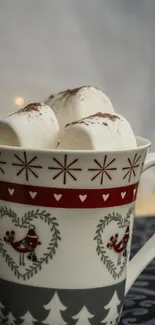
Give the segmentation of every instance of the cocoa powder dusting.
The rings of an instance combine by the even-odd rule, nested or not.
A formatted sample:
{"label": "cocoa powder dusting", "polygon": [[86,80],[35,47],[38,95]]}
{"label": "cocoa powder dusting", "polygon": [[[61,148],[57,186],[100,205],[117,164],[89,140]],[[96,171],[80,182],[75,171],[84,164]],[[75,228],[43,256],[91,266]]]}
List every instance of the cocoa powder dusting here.
{"label": "cocoa powder dusting", "polygon": [[[88,124],[88,119],[90,120],[96,117],[103,118],[107,118],[111,120],[112,121],[117,121],[115,120],[120,119],[117,115],[113,115],[108,113],[103,113],[99,112],[97,113],[92,115],[81,119],[76,121],[74,121],[71,123],[66,124],[65,128],[66,127],[71,126],[71,125],[82,124],[89,125],[90,123],[92,124],[96,123],[92,121],[91,120]],[[107,126],[109,125],[105,122],[102,123]]]}
{"label": "cocoa powder dusting", "polygon": [[[89,85],[85,86],[81,86],[76,88],[70,89],[68,89],[64,91],[57,93],[61,95],[61,98],[64,98],[66,101],[73,96],[77,94],[80,89],[94,87],[92,88],[98,89],[98,88],[94,86],[90,86]],[[54,97],[54,95],[52,95],[48,98],[53,99]]]}
{"label": "cocoa powder dusting", "polygon": [[31,103],[26,106],[23,108],[17,111],[19,112],[16,113],[22,113],[26,112],[39,111],[40,106],[41,108],[41,103],[37,102],[33,103]]}
{"label": "cocoa powder dusting", "polygon": [[84,87],[79,87],[72,89],[68,89],[64,92],[64,96],[72,96],[76,94],[79,90],[83,88]]}
{"label": "cocoa powder dusting", "polygon": [[99,112],[95,114],[89,117],[89,118],[94,117],[108,118],[109,119],[113,121],[117,120],[115,119],[121,119],[116,115],[111,114],[107,113],[103,113]]}
{"label": "cocoa powder dusting", "polygon": [[49,96],[49,99],[53,99],[54,97],[53,93],[52,95]]}
{"label": "cocoa powder dusting", "polygon": [[78,93],[79,90],[83,88],[84,87],[76,87],[78,88],[70,89],[65,90],[67,91],[61,92],[59,93],[63,95],[62,96],[61,98],[65,98],[64,99],[66,102],[69,101],[70,98]]}
{"label": "cocoa powder dusting", "polygon": [[[43,105],[42,104],[38,102],[33,102],[35,103],[31,103],[15,112],[9,115],[10,116],[16,115],[17,114],[21,114],[27,112],[30,118],[31,114],[30,113],[34,111],[39,112],[39,108]],[[41,115],[42,115],[42,113],[38,113]]]}
{"label": "cocoa powder dusting", "polygon": [[70,96],[70,97],[76,94],[80,89],[94,87],[92,88],[99,89],[97,87],[88,85],[86,86],[82,86],[75,88],[71,89],[67,89],[67,90],[62,93],[64,93],[63,96],[65,97],[66,96]]}

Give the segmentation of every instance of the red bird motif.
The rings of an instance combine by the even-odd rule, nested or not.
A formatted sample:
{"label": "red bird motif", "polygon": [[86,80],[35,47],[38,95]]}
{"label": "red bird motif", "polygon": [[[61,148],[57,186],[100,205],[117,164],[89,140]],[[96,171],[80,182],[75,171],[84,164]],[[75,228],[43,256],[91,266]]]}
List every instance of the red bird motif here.
{"label": "red bird motif", "polygon": [[40,246],[41,242],[38,239],[38,237],[35,231],[35,227],[34,225],[30,225],[29,228],[27,235],[22,239],[17,241],[15,241],[15,232],[13,231],[9,232],[8,230],[6,233],[6,237],[4,237],[4,241],[8,244],[11,245],[14,250],[20,253],[19,264],[21,265],[25,265],[24,260],[24,254],[28,253],[27,258],[33,262],[37,262],[37,257],[35,251],[35,250],[39,244]]}
{"label": "red bird motif", "polygon": [[[122,255],[126,256],[126,249],[129,239],[129,232],[130,230],[128,225],[126,228],[125,234],[122,239],[118,242],[118,234],[115,234],[115,236],[111,236],[110,241],[107,245],[107,246],[109,249],[113,249],[116,253],[120,254],[123,253],[121,252],[125,253]],[[122,263],[121,262],[121,255],[120,256],[120,258],[118,260],[118,264]]]}

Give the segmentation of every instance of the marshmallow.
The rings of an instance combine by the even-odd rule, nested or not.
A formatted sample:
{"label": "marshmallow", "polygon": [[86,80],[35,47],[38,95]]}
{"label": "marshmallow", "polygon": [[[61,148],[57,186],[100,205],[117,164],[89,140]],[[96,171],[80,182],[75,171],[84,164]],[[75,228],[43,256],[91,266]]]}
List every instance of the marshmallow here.
{"label": "marshmallow", "polygon": [[59,129],[58,123],[54,113],[51,108],[47,105],[42,103],[32,103],[21,109],[10,116],[3,118],[5,119],[0,120],[0,144],[3,145],[22,147],[29,148],[56,148],[57,143],[58,139]]}
{"label": "marshmallow", "polygon": [[113,150],[134,148],[137,147],[136,139],[130,125],[127,120],[123,117],[117,114],[113,115],[106,113],[105,114],[100,112],[96,114],[68,124],[65,126],[64,133],[58,145],[58,149],[83,150]]}
{"label": "marshmallow", "polygon": [[99,108],[102,113],[106,112],[110,113],[114,113],[114,109],[110,101],[106,95],[100,90],[94,87],[90,86],[84,86],[82,87],[73,89],[69,89],[60,93],[51,95],[45,103],[51,107],[57,117],[60,128],[62,130],[66,124],[80,119],[93,114],[97,113]]}

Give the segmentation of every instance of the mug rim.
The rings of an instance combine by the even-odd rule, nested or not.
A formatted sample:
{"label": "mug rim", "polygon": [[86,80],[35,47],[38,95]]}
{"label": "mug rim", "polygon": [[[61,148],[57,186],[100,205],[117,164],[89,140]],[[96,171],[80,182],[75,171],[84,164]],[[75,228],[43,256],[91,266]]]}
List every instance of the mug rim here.
{"label": "mug rim", "polygon": [[19,151],[23,152],[24,151],[32,153],[43,153],[62,154],[73,154],[73,153],[82,155],[87,154],[102,154],[107,152],[108,153],[113,153],[132,152],[138,149],[138,151],[142,149],[148,148],[151,146],[151,142],[149,139],[138,136],[135,136],[137,143],[137,147],[131,148],[125,148],[113,150],[106,148],[102,150],[91,150],[93,149],[85,150],[81,150],[61,149],[47,149],[41,148],[29,148],[22,146],[23,147],[10,146],[4,145],[0,145],[0,150],[4,150],[8,152],[10,152],[13,150]]}

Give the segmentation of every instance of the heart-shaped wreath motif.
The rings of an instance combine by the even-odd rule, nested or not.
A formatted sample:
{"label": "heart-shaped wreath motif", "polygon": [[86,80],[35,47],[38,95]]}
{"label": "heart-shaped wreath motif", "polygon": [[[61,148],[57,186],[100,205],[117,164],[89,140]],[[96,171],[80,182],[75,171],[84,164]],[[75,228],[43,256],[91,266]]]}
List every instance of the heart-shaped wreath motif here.
{"label": "heart-shaped wreath motif", "polygon": [[[127,254],[126,250],[129,237],[129,233],[130,217],[133,212],[134,207],[131,207],[124,218],[118,213],[115,213],[109,214],[99,221],[94,239],[95,240],[97,244],[96,249],[97,253],[100,257],[101,262],[103,263],[114,279],[119,279],[123,272],[126,265],[127,259]],[[105,247],[102,238],[105,227],[109,225],[112,221],[116,222],[118,226],[118,228],[126,229],[126,232],[122,240],[118,243],[117,244],[118,234],[115,234],[115,236],[111,236],[110,241],[110,243],[107,243]],[[107,252],[107,248],[110,249],[115,249],[115,252],[119,253],[119,259],[123,251],[124,258],[122,263],[118,263],[122,265],[120,265],[119,270],[115,263],[109,257]],[[118,252],[120,251],[121,253]]]}
{"label": "heart-shaped wreath motif", "polygon": [[[9,232],[8,230],[6,233],[6,237],[4,237],[4,241],[10,244],[14,249],[17,247],[19,252],[29,252],[28,258],[34,263],[27,268],[25,268],[25,272],[22,273],[18,265],[8,253],[7,249],[4,248],[3,238],[0,238],[0,252],[8,265],[14,273],[17,278],[21,278],[24,280],[30,279],[32,277],[36,274],[41,270],[44,263],[48,263],[49,259],[52,259],[55,254],[58,247],[58,244],[61,239],[59,228],[58,230],[59,225],[57,221],[56,217],[51,217],[51,215],[44,210],[41,212],[38,208],[36,211],[32,210],[25,213],[23,217],[19,218],[15,212],[5,206],[0,206],[0,218],[1,220],[4,216],[8,216],[12,221],[15,226],[23,229],[29,227],[29,231],[27,235],[24,239],[17,242],[13,241],[15,233],[14,231]],[[38,237],[36,234],[34,229],[35,229],[34,225],[29,224],[33,222],[36,219],[40,219],[51,227],[50,231],[51,233],[51,238],[45,252],[39,260],[37,258],[33,248],[35,243],[35,246],[42,244],[38,241]]]}

